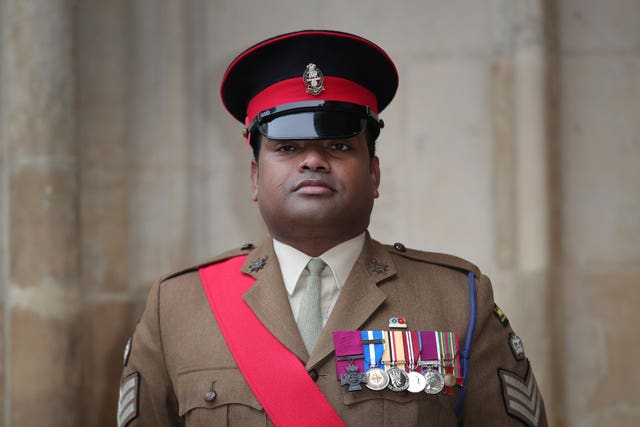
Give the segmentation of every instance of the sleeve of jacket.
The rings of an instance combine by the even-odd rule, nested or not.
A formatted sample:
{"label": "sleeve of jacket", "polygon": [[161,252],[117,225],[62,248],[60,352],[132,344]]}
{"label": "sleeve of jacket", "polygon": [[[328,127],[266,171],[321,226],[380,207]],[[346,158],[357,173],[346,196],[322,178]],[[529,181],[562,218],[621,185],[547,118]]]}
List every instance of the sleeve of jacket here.
{"label": "sleeve of jacket", "polygon": [[547,422],[544,404],[529,361],[516,344],[515,351],[511,339],[517,339],[506,317],[495,304],[491,284],[488,278],[483,275],[478,283],[477,292],[477,307],[476,322],[469,362],[469,372],[466,385],[466,392],[461,423],[466,426],[527,426],[532,427],[547,426]]}
{"label": "sleeve of jacket", "polygon": [[125,365],[121,380],[117,420],[118,427],[153,426],[159,427],[181,425],[182,423],[178,416],[178,405],[167,369],[164,354],[160,321],[160,295],[162,285],[157,281],[153,286],[149,294],[143,315],[125,351]]}

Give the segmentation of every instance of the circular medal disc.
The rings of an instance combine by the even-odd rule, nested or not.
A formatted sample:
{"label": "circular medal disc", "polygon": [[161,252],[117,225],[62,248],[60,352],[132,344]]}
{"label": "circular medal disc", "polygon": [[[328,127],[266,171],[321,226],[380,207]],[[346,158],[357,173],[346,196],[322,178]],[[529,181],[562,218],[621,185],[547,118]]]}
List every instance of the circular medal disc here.
{"label": "circular medal disc", "polygon": [[408,391],[412,393],[419,393],[425,390],[426,384],[426,378],[421,374],[415,371],[408,372],[409,380],[409,384]]}
{"label": "circular medal disc", "polygon": [[385,389],[389,384],[389,377],[386,372],[379,368],[372,368],[366,372],[366,377],[367,381],[366,385],[369,389],[377,391]]}
{"label": "circular medal disc", "polygon": [[389,389],[396,392],[404,391],[409,388],[409,376],[405,371],[400,369],[396,367],[393,367],[387,372],[390,380],[388,386]]}
{"label": "circular medal disc", "polygon": [[444,375],[444,385],[448,387],[453,387],[455,384],[456,386],[456,379],[455,375],[448,373]]}
{"label": "circular medal disc", "polygon": [[443,390],[444,386],[444,379],[441,374],[437,371],[429,369],[423,374],[426,381],[425,392],[429,394],[438,394]]}

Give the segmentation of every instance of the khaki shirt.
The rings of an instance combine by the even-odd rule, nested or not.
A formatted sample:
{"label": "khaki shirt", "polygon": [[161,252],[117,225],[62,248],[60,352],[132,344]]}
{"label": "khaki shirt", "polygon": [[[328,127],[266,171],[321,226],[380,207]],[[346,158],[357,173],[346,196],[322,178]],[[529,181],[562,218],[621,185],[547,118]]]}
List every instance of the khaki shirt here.
{"label": "khaki shirt", "polygon": [[[142,426],[263,426],[272,424],[237,367],[211,310],[199,277],[197,268],[240,255],[248,255],[242,271],[255,277],[256,282],[244,295],[244,299],[263,324],[288,348],[295,354],[312,374],[321,392],[348,426],[457,426],[455,408],[461,387],[455,386],[452,395],[364,390],[351,392],[337,381],[332,332],[338,330],[388,330],[389,318],[404,317],[410,330],[457,331],[462,348],[466,338],[470,309],[467,272],[476,274],[477,313],[461,424],[472,426],[547,426],[545,408],[528,361],[509,340],[514,336],[506,318],[499,319],[490,282],[474,265],[457,257],[405,249],[402,245],[385,246],[368,237],[311,356],[307,353],[294,319],[270,238],[255,249],[230,251],[209,262],[174,274],[154,284],[150,292],[145,311],[126,352],[120,398],[119,425]],[[249,269],[252,262],[265,260],[260,269]],[[206,399],[206,392],[215,391],[215,399]]]}

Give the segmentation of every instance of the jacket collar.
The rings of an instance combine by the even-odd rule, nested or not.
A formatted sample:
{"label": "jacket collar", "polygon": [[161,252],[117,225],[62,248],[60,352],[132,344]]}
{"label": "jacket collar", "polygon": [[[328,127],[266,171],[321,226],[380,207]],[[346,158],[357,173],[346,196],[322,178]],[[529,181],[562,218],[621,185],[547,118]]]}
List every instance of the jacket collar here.
{"label": "jacket collar", "polygon": [[396,274],[396,269],[388,250],[378,242],[372,239],[367,232],[363,249],[346,282],[316,345],[310,356],[306,350],[293,315],[271,239],[269,238],[249,254],[241,270],[257,279],[255,284],[244,293],[243,298],[251,309],[272,334],[300,359],[309,369],[317,365],[334,351],[332,331],[341,330],[358,330],[386,299],[386,293],[377,286],[380,282]]}

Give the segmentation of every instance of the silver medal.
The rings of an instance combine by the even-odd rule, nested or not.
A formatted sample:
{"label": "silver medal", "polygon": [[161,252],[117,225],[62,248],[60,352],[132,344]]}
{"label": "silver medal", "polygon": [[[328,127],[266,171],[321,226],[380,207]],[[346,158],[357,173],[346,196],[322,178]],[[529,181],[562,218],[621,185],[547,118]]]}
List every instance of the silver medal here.
{"label": "silver medal", "polygon": [[389,377],[389,381],[388,388],[393,391],[398,392],[407,390],[409,387],[409,376],[405,371],[398,368],[394,366],[387,372]]}
{"label": "silver medal", "polygon": [[408,372],[409,380],[409,384],[408,391],[412,393],[419,393],[425,390],[426,384],[426,378],[421,374],[415,371]]}
{"label": "silver medal", "polygon": [[438,394],[443,390],[444,386],[444,379],[442,375],[436,370],[428,369],[423,374],[426,381],[425,392],[428,394]]}
{"label": "silver medal", "polygon": [[370,368],[366,373],[366,385],[369,389],[377,391],[385,389],[389,384],[390,379],[386,372],[379,368]]}

